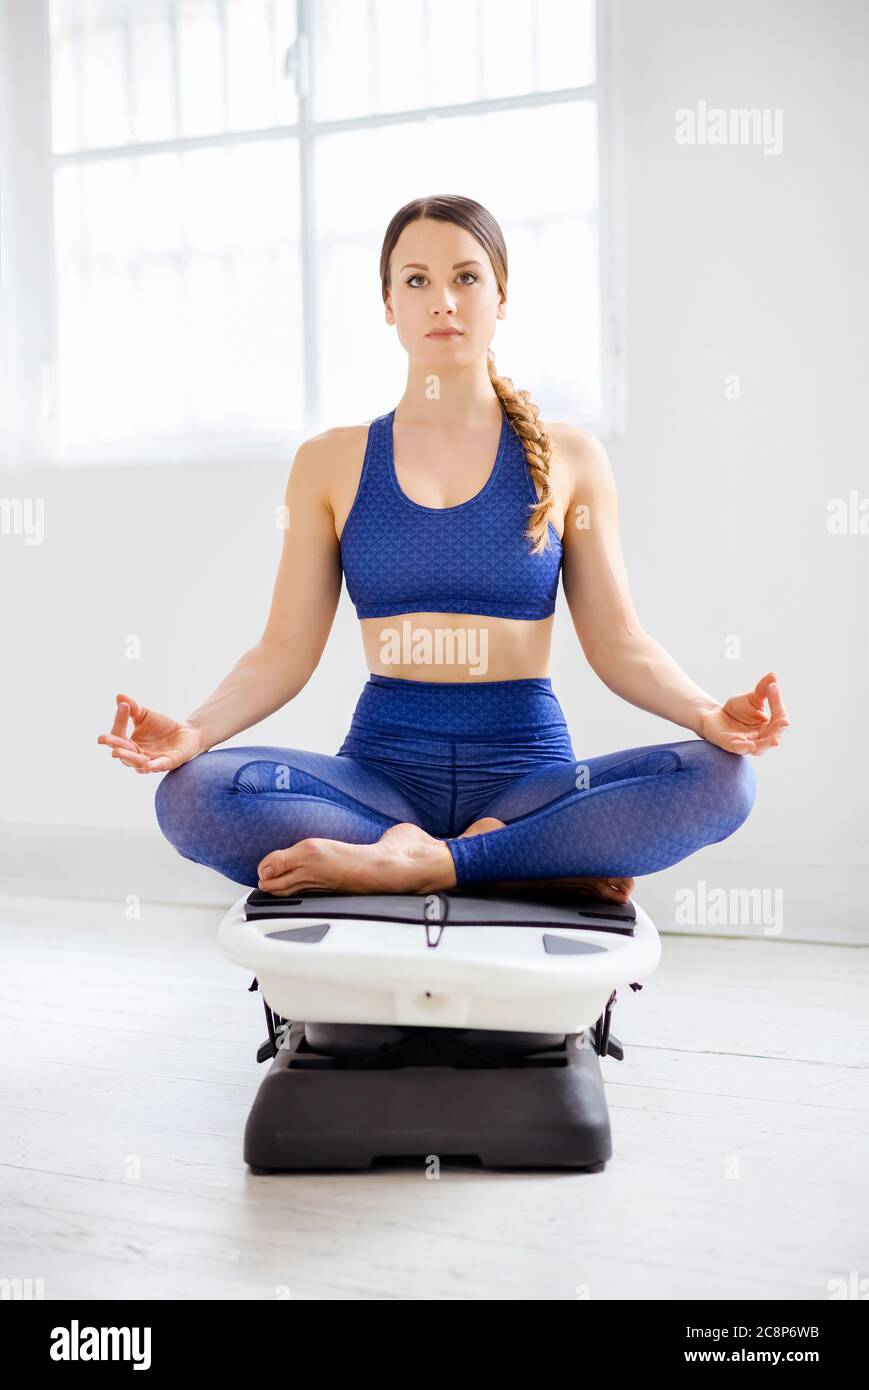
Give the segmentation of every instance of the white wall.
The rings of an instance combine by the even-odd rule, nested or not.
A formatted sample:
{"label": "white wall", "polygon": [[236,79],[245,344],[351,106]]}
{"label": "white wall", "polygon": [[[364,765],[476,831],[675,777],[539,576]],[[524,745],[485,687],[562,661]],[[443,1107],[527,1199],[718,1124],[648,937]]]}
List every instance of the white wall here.
{"label": "white wall", "polygon": [[[786,930],[825,938],[863,923],[869,829],[865,727],[869,678],[867,537],[827,534],[827,501],[856,487],[869,494],[865,431],[866,240],[865,59],[869,16],[859,0],[730,0],[628,0],[613,8],[622,140],[627,372],[626,433],[606,441],[619,482],[623,536],[635,600],[646,627],[700,685],[721,698],[748,688],[770,668],[780,677],[792,725],[781,747],[754,761],[760,787],[754,813],[734,838],[639,884],[638,898],[666,922],[674,888],[698,882],[785,889]],[[45,498],[47,538],[41,547],[0,536],[3,594],[3,771],[0,793],[7,881],[27,890],[126,893],[229,903],[238,894],[228,882],[177,857],[156,832],[152,803],[158,780],[122,768],[95,739],[110,723],[116,689],[182,717],[204,698],[262,630],[279,552],[272,510],[282,496],[286,467],[167,464],[54,471],[38,467],[0,473],[0,495]],[[233,741],[337,750],[366,674],[354,614],[344,593],[330,643],[316,676],[289,707]],[[617,700],[587,669],[560,595],[552,673],[579,756],[691,734]],[[683,147],[674,142],[674,112],[703,100],[710,106],[783,108],[784,146],[776,158],[755,147]],[[142,659],[125,661],[124,641],[132,632],[141,638]],[[742,399],[725,399],[727,374],[739,375]],[[740,659],[727,659],[725,641],[738,636]]]}

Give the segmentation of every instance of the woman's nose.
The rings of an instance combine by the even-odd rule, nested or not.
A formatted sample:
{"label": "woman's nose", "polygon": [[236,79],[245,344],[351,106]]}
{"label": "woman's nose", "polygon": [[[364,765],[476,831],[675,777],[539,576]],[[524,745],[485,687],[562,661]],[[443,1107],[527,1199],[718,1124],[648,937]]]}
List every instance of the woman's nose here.
{"label": "woman's nose", "polygon": [[435,291],[431,308],[433,318],[441,318],[446,314],[455,310],[456,305],[454,293],[448,288],[446,288],[442,291]]}

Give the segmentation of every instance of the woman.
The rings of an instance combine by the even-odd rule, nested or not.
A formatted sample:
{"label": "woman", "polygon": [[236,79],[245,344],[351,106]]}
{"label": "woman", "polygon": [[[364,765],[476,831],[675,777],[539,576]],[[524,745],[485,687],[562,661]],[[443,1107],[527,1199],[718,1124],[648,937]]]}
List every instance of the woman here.
{"label": "woman", "polygon": [[[629,591],[619,538],[616,491],[607,455],[597,440],[570,424],[543,424],[529,396],[495,373],[489,345],[506,308],[507,258],[501,230],[485,208],[465,197],[415,199],[396,213],[385,234],[380,269],[387,324],[394,324],[409,358],[406,389],[396,408],[366,425],[331,429],[300,445],[284,497],[290,518],[265,633],[208,699],[181,724],[118,694],[113,732],[99,737],[125,765],[141,772],[169,771],[155,793],[159,826],[183,856],[281,897],[303,890],[428,892],[481,883],[569,886],[616,902],[628,899],[636,875],[657,871],[734,832],[754,805],[756,778],[747,757],[776,746],[788,722],[774,672],[722,705],[695,685],[640,625]],[[342,571],[359,616],[369,673],[342,746],[335,755],[266,746],[214,748],[279,709],[309,681],[324,649],[340,594]],[[559,572],[581,648],[595,672],[616,695],[694,732],[696,738],[638,747],[578,761],[548,671]]]}

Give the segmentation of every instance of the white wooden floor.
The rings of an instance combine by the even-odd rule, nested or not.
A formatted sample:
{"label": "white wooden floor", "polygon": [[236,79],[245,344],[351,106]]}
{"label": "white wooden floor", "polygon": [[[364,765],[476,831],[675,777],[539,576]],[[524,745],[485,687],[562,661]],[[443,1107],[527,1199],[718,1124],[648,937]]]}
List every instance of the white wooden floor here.
{"label": "white wooden floor", "polygon": [[254,1058],[265,1031],[260,994],[246,992],[251,978],[225,958],[214,940],[219,914],[144,904],[140,921],[126,921],[122,905],[7,898],[0,907],[0,1278],[43,1279],[46,1298],[469,1299],[829,1298],[828,1281],[869,1277],[869,1040],[866,951],[856,947],[667,936],[661,966],[640,993],[618,998],[612,1030],[626,1045],[625,1061],[604,1060],[615,1154],[603,1173],[499,1173],[445,1167],[436,1182],[411,1169],[375,1169],[365,1174],[252,1176],[241,1158],[243,1124],[264,1068]]}

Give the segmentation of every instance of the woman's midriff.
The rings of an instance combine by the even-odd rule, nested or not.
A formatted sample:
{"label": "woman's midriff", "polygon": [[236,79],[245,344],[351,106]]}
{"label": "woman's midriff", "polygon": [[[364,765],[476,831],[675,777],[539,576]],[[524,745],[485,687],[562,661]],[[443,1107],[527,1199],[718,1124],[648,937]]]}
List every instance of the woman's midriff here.
{"label": "woman's midriff", "polygon": [[529,620],[447,613],[410,613],[395,616],[362,619],[360,623],[367,665],[371,673],[395,678],[460,683],[544,678],[549,676],[553,615],[545,619]]}

